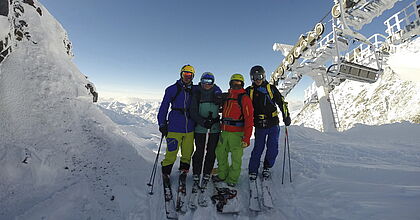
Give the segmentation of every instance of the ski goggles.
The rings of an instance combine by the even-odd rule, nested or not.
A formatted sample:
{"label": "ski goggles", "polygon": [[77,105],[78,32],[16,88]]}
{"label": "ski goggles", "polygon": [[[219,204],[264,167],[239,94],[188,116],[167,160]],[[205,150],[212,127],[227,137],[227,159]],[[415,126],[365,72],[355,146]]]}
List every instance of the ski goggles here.
{"label": "ski goggles", "polygon": [[181,74],[183,79],[193,79],[194,74],[192,72],[184,71],[183,70],[182,74]]}
{"label": "ski goggles", "polygon": [[201,80],[201,84],[209,85],[213,85],[214,84],[214,80],[212,79],[206,78],[202,78]]}
{"label": "ski goggles", "polygon": [[264,79],[264,75],[260,74],[256,74],[258,75],[254,75],[253,78],[255,80],[263,80]]}

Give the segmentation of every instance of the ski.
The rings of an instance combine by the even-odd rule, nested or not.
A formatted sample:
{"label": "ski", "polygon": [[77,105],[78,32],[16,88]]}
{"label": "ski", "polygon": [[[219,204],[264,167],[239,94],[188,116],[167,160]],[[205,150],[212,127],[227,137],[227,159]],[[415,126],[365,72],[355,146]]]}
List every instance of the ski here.
{"label": "ski", "polygon": [[168,175],[162,174],[163,186],[164,190],[165,208],[166,215],[167,219],[178,219],[178,215],[176,211],[175,204],[175,202],[173,198],[171,186],[170,181],[170,179]]}
{"label": "ski", "polygon": [[207,187],[210,177],[207,173],[203,178],[200,189],[200,193],[198,199],[198,204],[202,207],[207,207],[208,205],[208,198],[209,198],[207,194]]}
{"label": "ski", "polygon": [[270,209],[275,207],[274,206],[273,201],[271,193],[271,181],[270,177],[264,177],[263,175],[262,180],[262,194],[263,200],[262,198],[263,204],[263,206]]}
{"label": "ski", "polygon": [[190,197],[189,204],[190,209],[194,209],[193,210],[197,208],[198,197],[200,189],[199,184],[199,176],[197,177],[194,176],[193,179],[193,185]]}
{"label": "ski", "polygon": [[187,207],[183,204],[185,204],[186,196],[186,180],[187,172],[181,171],[181,172],[179,176],[179,183],[177,192],[176,211],[182,213],[186,213],[187,209]]}
{"label": "ski", "polygon": [[259,199],[257,180],[257,176],[252,174],[250,174],[249,182],[250,188],[250,193],[249,208],[251,211],[260,212],[261,210]]}
{"label": "ski", "polygon": [[240,210],[240,205],[239,200],[237,194],[237,190],[236,190],[223,185],[226,185],[216,177],[214,176],[212,177],[214,188],[214,192],[212,197],[211,198],[212,201],[215,205],[218,213],[228,214],[238,214]]}

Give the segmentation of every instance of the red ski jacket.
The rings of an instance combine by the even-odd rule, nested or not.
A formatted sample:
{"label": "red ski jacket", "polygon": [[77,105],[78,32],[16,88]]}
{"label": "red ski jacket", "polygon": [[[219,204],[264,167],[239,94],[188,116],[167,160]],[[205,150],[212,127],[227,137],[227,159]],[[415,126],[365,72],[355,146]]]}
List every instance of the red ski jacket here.
{"label": "red ski jacket", "polygon": [[241,101],[242,109],[240,106],[238,100],[238,94],[246,94],[245,89],[236,89],[238,90],[229,89],[228,94],[227,101],[224,103],[223,108],[222,118],[223,118],[221,130],[225,131],[234,132],[244,132],[243,141],[249,145],[254,123],[253,120],[253,110],[254,112],[252,101],[248,95],[243,95]]}

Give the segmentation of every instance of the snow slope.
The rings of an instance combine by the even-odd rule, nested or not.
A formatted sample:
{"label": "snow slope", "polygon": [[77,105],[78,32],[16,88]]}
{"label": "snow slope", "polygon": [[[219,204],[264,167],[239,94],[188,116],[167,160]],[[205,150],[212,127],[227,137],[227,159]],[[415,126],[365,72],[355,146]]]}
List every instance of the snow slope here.
{"label": "snow slope", "polygon": [[[156,180],[155,195],[148,195],[146,186],[160,140],[156,125],[130,115],[119,115],[116,121],[113,114],[105,115],[97,105],[92,104],[92,98],[85,86],[88,82],[71,60],[64,29],[39,2],[34,1],[34,7],[20,0],[12,0],[13,5],[21,5],[26,11],[19,19],[26,20],[31,38],[15,41],[13,51],[0,65],[0,219],[164,219],[163,196],[160,175]],[[216,214],[214,207],[200,208],[194,212],[189,211],[179,219],[303,219],[418,219],[420,215],[418,207],[420,203],[420,128],[419,124],[397,123],[378,126],[359,125],[345,132],[336,134],[325,134],[313,129],[296,126],[289,127],[293,183],[280,184],[281,178],[282,150],[273,171],[273,192],[276,208],[259,214],[250,213],[247,208],[248,202],[247,193],[249,189],[246,174],[251,148],[245,149],[242,174],[238,188],[242,209],[238,216]],[[192,178],[188,176],[188,187],[192,186]],[[42,16],[36,10],[37,6],[41,8]],[[161,156],[166,147],[164,143]],[[281,140],[280,149],[284,148]],[[172,180],[177,182],[174,174]]]}
{"label": "snow slope", "polygon": [[[122,132],[92,104],[92,98],[85,86],[88,82],[73,63],[66,47],[66,33],[59,23],[36,0],[34,4],[42,9],[43,15],[39,14],[34,7],[22,1],[12,1],[14,6],[21,6],[24,10],[20,17],[9,17],[10,22],[25,21],[28,25],[27,30],[31,37],[19,41],[14,38],[14,51],[2,62],[0,69],[0,219],[119,219],[128,218],[123,210],[131,208],[137,210],[136,204],[141,200],[141,195],[127,203],[123,194],[136,195],[136,187],[131,187],[142,181],[147,172],[145,168],[146,159],[138,155],[136,149],[123,136]],[[149,155],[142,153],[145,157],[153,155],[151,151]]]}

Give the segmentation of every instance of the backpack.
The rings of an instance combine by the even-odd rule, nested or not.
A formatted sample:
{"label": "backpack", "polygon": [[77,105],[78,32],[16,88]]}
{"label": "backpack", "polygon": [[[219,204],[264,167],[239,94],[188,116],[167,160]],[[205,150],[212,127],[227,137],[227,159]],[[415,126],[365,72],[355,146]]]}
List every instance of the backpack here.
{"label": "backpack", "polygon": [[[237,99],[233,98],[226,98],[225,102],[226,101],[231,100],[237,100],[238,103],[240,107],[241,111],[241,117],[243,117],[243,112],[242,114],[243,109],[242,104],[242,99],[244,95],[248,96],[247,93],[243,93],[239,94]],[[227,92],[226,94],[228,94]]]}
{"label": "backpack", "polygon": [[[268,96],[269,100],[272,105],[276,106],[276,105],[274,101],[274,96],[271,88],[271,84],[267,83],[266,89],[267,87]],[[251,101],[253,101],[254,89],[254,87],[252,86],[250,86],[249,95],[251,99]],[[273,117],[274,117],[278,115],[278,114],[277,110],[270,115]],[[284,101],[283,99],[282,101]]]}

